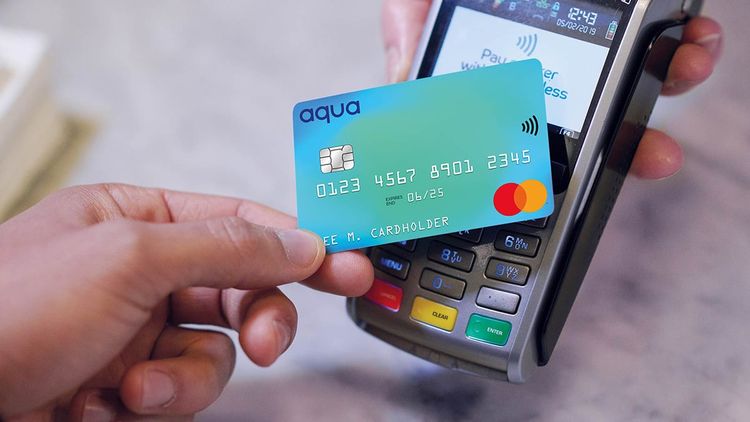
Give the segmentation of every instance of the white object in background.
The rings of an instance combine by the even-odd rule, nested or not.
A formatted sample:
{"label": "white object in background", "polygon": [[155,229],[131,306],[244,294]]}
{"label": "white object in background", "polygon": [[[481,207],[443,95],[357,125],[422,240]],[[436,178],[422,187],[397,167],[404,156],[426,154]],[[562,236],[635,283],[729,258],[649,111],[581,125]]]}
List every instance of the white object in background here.
{"label": "white object in background", "polygon": [[40,172],[49,164],[56,154],[64,138],[64,123],[52,98],[50,84],[50,66],[47,43],[43,36],[34,33],[0,28],[0,218],[2,218],[22,195]]}

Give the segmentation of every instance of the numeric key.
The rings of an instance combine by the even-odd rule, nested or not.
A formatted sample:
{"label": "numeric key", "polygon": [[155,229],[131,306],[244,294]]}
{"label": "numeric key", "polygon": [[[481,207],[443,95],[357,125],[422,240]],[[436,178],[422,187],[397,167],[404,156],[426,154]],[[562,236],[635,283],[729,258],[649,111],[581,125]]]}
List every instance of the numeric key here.
{"label": "numeric key", "polygon": [[428,248],[428,259],[465,272],[470,272],[473,266],[475,259],[475,254],[472,252],[457,248],[439,241],[433,241]]}

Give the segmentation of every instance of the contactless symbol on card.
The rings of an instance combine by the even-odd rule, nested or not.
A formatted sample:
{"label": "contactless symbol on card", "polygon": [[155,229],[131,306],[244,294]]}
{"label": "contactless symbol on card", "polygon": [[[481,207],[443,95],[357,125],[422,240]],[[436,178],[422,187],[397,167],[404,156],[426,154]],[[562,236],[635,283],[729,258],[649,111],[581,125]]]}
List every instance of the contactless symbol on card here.
{"label": "contactless symbol on card", "polygon": [[[316,232],[323,238],[329,253],[547,217],[553,210],[551,167],[541,64],[537,61],[527,61],[425,79],[301,103],[295,107],[295,148],[299,226]],[[357,104],[356,113],[333,112],[335,119],[310,119],[311,115],[327,116],[327,110],[346,110],[345,104]]]}
{"label": "contactless symbol on card", "polygon": [[353,147],[350,145],[344,145],[341,146],[320,149],[320,164],[321,172],[325,174],[349,170],[353,169],[355,165]]}

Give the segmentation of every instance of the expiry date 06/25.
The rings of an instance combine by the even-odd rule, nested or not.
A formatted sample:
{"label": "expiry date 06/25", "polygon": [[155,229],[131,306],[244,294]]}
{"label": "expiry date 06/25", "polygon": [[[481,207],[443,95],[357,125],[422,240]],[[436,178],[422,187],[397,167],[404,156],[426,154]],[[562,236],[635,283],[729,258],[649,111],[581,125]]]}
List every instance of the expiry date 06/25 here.
{"label": "expiry date 06/25", "polygon": [[407,195],[407,202],[412,203],[419,202],[427,200],[433,200],[440,199],[445,197],[445,193],[443,188],[433,188],[427,190],[423,192],[409,192]]}

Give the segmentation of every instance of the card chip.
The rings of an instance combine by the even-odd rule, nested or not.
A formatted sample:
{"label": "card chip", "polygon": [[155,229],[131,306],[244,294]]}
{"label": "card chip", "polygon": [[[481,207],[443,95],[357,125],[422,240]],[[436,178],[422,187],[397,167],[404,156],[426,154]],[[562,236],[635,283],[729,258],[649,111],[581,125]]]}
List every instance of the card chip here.
{"label": "card chip", "polygon": [[320,160],[321,172],[325,174],[353,169],[355,165],[353,147],[349,145],[326,148],[320,150]]}

